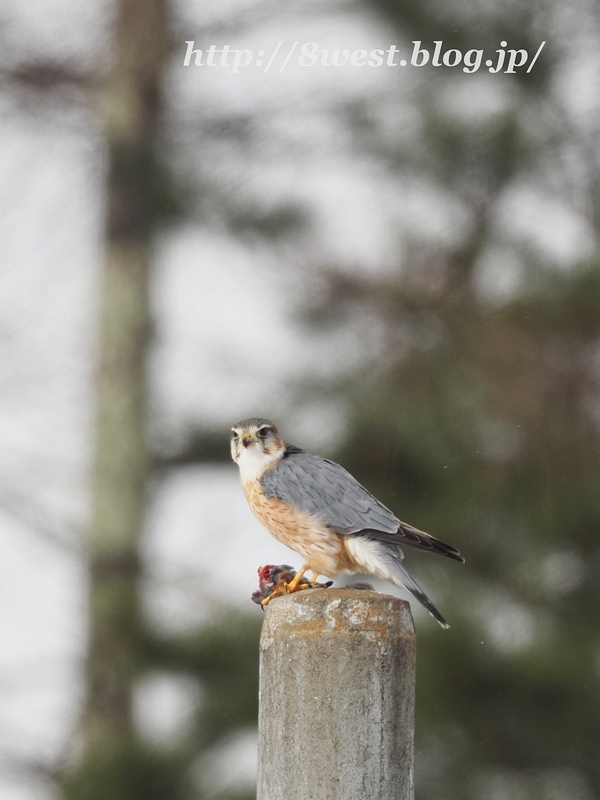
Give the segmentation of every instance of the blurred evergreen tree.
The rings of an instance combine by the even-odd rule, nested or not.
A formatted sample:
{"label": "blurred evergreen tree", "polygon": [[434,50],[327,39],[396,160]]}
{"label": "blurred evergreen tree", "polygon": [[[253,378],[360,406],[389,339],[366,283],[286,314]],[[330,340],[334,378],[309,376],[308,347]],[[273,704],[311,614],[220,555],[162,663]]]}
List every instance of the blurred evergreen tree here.
{"label": "blurred evergreen tree", "polygon": [[[558,5],[444,3],[440,5],[365,0],[364,6],[381,13],[409,52],[413,38],[433,50],[433,40],[442,40],[445,47],[497,49],[501,40],[533,53],[545,38],[547,50],[530,75],[465,75],[459,69],[424,67],[410,98],[420,119],[411,135],[400,129],[397,137],[382,134],[372,101],[350,110],[358,146],[385,161],[400,184],[422,179],[468,219],[449,243],[434,242],[423,235],[405,243],[406,258],[397,274],[383,278],[362,277],[327,268],[327,289],[307,315],[312,325],[353,324],[357,308],[383,330],[383,343],[371,365],[337,385],[348,401],[348,436],[335,456],[402,518],[459,547],[467,562],[465,567],[408,554],[409,563],[453,627],[446,635],[427,620],[418,625],[417,796],[421,800],[463,800],[467,798],[600,798],[598,632],[600,628],[600,427],[599,422],[600,254],[558,270],[498,223],[498,206],[515,187],[529,187],[554,196],[559,185],[562,199],[599,229],[597,146],[568,119],[555,90],[569,44],[562,35]],[[503,253],[495,269],[501,273],[507,260],[518,260],[522,279],[503,298],[486,293],[481,274],[491,252]],[[499,81],[504,99],[497,114],[477,116],[478,96],[497,96]],[[450,97],[467,96],[472,86],[480,93],[469,97],[469,106],[449,109]],[[584,179],[574,186],[570,154],[583,162]],[[590,23],[584,9],[578,26]],[[399,85],[409,78],[398,70]]]}
{"label": "blurred evergreen tree", "polygon": [[[549,277],[546,285],[493,311],[467,291],[453,297],[407,286],[403,280],[383,286],[353,286],[353,305],[361,294],[385,320],[391,338],[406,338],[399,354],[390,348],[384,369],[374,368],[371,381],[364,376],[351,387],[350,435],[336,457],[403,518],[460,547],[468,562],[463,569],[408,554],[411,568],[423,581],[453,626],[447,636],[425,621],[419,627],[417,734],[420,798],[458,798],[488,796],[480,788],[480,777],[511,769],[525,777],[534,770],[571,769],[599,797],[600,779],[597,751],[600,729],[596,709],[600,693],[597,677],[600,557],[599,437],[595,395],[598,387],[593,354],[600,332],[600,272],[592,268],[569,276]],[[535,782],[526,797],[545,797]],[[334,303],[343,303],[338,283]]]}
{"label": "blurred evergreen tree", "polygon": [[[578,206],[600,236],[600,203],[597,134],[575,130],[556,97],[554,80],[568,50],[558,5],[429,3],[363,0],[362,9],[380,14],[410,51],[410,40],[494,51],[502,40],[533,53],[544,38],[547,48],[530,75],[466,75],[457,69],[424,67],[409,99],[419,113],[414,129],[395,138],[379,130],[374,98],[347,110],[359,147],[381,159],[401,182],[424,181],[467,220],[450,242],[428,241],[425,234],[406,242],[406,259],[398,275],[379,280],[329,271],[328,291],[310,317],[327,325],[361,308],[386,334],[375,364],[340,386],[349,401],[349,436],[335,456],[403,518],[460,547],[468,560],[465,568],[409,553],[410,563],[453,625],[447,634],[426,620],[419,628],[417,743],[418,793],[420,799],[505,798],[600,799],[598,647],[599,570],[598,364],[600,285],[597,258],[559,272],[546,268],[538,254],[497,226],[498,203],[516,185],[535,186]],[[202,796],[189,777],[199,754],[256,718],[258,618],[222,620],[186,637],[159,638],[141,614],[139,541],[152,465],[142,423],[148,404],[144,362],[149,345],[147,300],[151,246],[157,227],[178,211],[160,142],[160,81],[168,43],[167,6],[163,1],[120,0],[122,30],[115,71],[102,98],[109,117],[107,149],[109,169],[104,341],[96,481],[97,499],[91,547],[91,624],[88,692],[82,760],[62,781],[68,800],[156,800]],[[193,675],[207,690],[190,737],[163,751],[146,743],[133,723],[131,701],[137,680],[154,668]],[[492,250],[520,263],[524,280],[501,301],[481,289],[482,265]],[[231,216],[231,226],[279,237],[305,223],[294,208],[269,215],[247,211]],[[211,431],[198,431],[160,467],[213,459],[221,447]],[[455,100],[473,88],[499,102],[497,112],[478,117]],[[585,7],[576,25],[588,24]]]}
{"label": "blurred evergreen tree", "polygon": [[[151,343],[150,330],[151,259],[156,236],[166,222],[182,217],[178,185],[172,176],[161,140],[163,120],[162,84],[170,45],[168,0],[119,0],[116,6],[113,68],[104,82],[101,95],[107,162],[107,195],[97,381],[97,419],[91,531],[87,545],[90,565],[88,650],[86,668],[86,693],[81,724],[82,752],[76,764],[60,776],[61,795],[71,800],[199,800],[208,794],[214,800],[248,800],[247,793],[220,795],[202,788],[200,756],[236,732],[255,725],[257,713],[259,615],[247,616],[221,609],[219,619],[185,635],[159,635],[143,611],[139,592],[145,576],[140,549],[152,476],[169,464],[153,456],[148,439],[149,387],[146,366]],[[149,743],[134,719],[134,694],[139,681],[154,670],[195,678],[204,694],[189,734],[163,747]],[[193,440],[183,448],[209,460],[214,452]],[[185,454],[173,463],[186,463]]]}

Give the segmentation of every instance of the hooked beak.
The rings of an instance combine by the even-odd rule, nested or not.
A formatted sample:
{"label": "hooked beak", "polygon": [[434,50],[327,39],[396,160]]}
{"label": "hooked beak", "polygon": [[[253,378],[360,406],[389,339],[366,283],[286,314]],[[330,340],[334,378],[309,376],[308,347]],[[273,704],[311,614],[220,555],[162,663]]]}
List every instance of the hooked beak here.
{"label": "hooked beak", "polygon": [[242,444],[244,448],[248,448],[255,441],[253,436],[249,433],[243,433],[241,438]]}

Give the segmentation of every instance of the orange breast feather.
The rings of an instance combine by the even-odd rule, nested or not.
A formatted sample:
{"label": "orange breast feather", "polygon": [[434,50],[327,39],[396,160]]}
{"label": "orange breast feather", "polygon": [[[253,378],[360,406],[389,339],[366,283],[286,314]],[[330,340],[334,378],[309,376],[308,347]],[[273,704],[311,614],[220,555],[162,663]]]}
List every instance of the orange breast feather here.
{"label": "orange breast feather", "polygon": [[266,498],[258,479],[246,483],[243,487],[245,495],[252,510],[256,517],[275,538],[299,554],[309,565],[310,569],[319,574],[334,577],[350,566],[342,536],[329,529],[325,524],[300,509],[295,508],[276,498]]}

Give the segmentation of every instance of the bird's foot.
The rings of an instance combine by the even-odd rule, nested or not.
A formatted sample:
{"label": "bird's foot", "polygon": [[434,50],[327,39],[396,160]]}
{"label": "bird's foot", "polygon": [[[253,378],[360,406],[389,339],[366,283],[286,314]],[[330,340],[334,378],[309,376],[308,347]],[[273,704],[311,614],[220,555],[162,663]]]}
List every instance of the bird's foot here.
{"label": "bird's foot", "polygon": [[318,583],[315,579],[319,576],[313,572],[313,579],[309,580],[303,577],[307,567],[297,573],[290,565],[267,565],[258,569],[259,579],[259,589],[252,594],[253,601],[265,608],[272,599],[284,595],[311,588],[326,588],[332,585],[332,581],[324,583]]}
{"label": "bird's foot", "polygon": [[285,586],[282,588],[274,587],[270,594],[260,600],[260,604],[263,608],[267,606],[273,599],[286,593]]}
{"label": "bird's foot", "polygon": [[272,600],[276,597],[306,589],[313,587],[308,581],[302,581],[296,585],[294,589],[290,589],[292,581],[287,583],[281,580],[279,584],[273,587],[272,591],[265,597],[261,601],[261,606],[264,608]]}
{"label": "bird's foot", "polygon": [[304,575],[309,568],[307,564],[304,564],[301,568],[295,575],[291,581],[287,584],[286,589],[286,593],[293,593],[299,589],[302,584],[304,588],[310,588],[310,584],[306,582],[308,581],[303,581]]}

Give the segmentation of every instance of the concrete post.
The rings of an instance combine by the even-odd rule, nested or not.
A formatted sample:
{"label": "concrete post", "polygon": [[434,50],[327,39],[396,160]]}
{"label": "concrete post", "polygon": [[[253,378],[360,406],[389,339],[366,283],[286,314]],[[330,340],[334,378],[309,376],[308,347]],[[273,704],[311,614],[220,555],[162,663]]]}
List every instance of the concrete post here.
{"label": "concrete post", "polygon": [[268,607],[261,638],[258,800],[413,800],[415,636],[409,604],[397,598],[373,592],[348,589],[314,589],[275,599]]}

